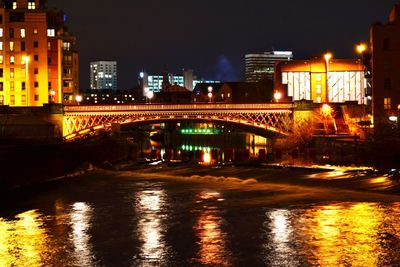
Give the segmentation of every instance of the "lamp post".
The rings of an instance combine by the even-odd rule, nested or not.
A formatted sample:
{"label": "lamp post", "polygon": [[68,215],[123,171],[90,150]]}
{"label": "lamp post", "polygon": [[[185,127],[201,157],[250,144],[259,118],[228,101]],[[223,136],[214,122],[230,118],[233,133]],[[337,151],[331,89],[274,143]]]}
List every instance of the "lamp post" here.
{"label": "lamp post", "polygon": [[211,103],[213,94],[212,92],[213,90],[212,86],[210,86],[206,89],[208,89],[208,93],[209,103]]}
{"label": "lamp post", "polygon": [[277,90],[274,94],[274,100],[275,102],[279,102],[280,101],[282,97],[282,93],[278,91]]}
{"label": "lamp post", "polygon": [[332,54],[328,52],[324,56],[326,67],[326,88],[325,101],[323,102],[329,102],[329,62],[332,57]]}
{"label": "lamp post", "polygon": [[80,105],[80,103],[81,103],[83,98],[82,97],[81,95],[76,95],[75,99],[78,105]]}
{"label": "lamp post", "polygon": [[29,62],[29,56],[23,56],[23,60],[25,63],[25,69],[26,85],[26,89],[27,93],[26,100],[27,106],[29,106],[30,95],[28,94],[30,94],[29,89],[30,89],[29,82],[30,84],[29,77],[29,70],[28,66]]}
{"label": "lamp post", "polygon": [[[356,46],[356,51],[360,56],[360,60],[359,58],[360,64],[360,68],[362,72],[363,75],[360,80],[360,89],[366,91],[362,91],[362,94],[366,96],[367,96],[367,87],[364,83],[363,81],[364,81],[366,73],[366,69],[363,62],[364,58],[364,54],[367,49],[367,45],[365,43],[361,43]],[[362,103],[364,104],[364,100]],[[368,100],[367,101],[368,103]]]}
{"label": "lamp post", "polygon": [[148,99],[150,104],[151,104],[151,100],[154,96],[154,92],[152,91],[148,91],[146,96],[147,96]]}

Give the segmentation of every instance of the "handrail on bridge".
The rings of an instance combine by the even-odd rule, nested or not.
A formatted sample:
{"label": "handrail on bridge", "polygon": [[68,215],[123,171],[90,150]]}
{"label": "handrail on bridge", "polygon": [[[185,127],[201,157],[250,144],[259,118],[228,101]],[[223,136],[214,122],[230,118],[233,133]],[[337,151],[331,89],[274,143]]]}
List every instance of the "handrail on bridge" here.
{"label": "handrail on bridge", "polygon": [[108,111],[144,111],[167,110],[194,110],[199,109],[218,110],[216,109],[225,110],[243,110],[248,109],[252,110],[269,109],[289,109],[289,110],[293,109],[293,103],[248,103],[244,104],[218,103],[206,103],[184,104],[131,104],[109,105],[84,105],[64,106],[64,112],[85,112]]}

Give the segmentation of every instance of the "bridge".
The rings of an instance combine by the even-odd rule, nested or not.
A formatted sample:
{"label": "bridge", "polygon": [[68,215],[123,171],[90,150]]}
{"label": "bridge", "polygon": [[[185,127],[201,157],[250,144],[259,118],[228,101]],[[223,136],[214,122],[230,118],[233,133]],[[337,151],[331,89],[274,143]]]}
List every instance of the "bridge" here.
{"label": "bridge", "polygon": [[63,125],[63,135],[65,140],[69,140],[101,130],[106,130],[110,129],[113,123],[124,124],[149,124],[172,121],[180,122],[186,121],[211,122],[244,127],[256,133],[263,135],[273,134],[288,135],[292,127],[293,115],[293,103],[257,103],[241,104],[219,103],[195,103],[191,104],[136,104],[114,105],[86,105],[64,106]]}

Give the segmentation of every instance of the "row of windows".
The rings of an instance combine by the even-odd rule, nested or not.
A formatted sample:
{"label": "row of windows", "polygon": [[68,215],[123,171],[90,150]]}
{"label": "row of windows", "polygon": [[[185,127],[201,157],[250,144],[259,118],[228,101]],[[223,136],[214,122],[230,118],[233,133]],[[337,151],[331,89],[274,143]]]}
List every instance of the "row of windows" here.
{"label": "row of windows", "polygon": [[[29,0],[28,3],[27,9],[28,8],[30,10],[35,10],[36,8],[36,4],[34,0]],[[12,9],[14,9],[14,10],[18,8],[17,2],[15,1],[13,2],[12,3]]]}
{"label": "row of windows", "polygon": [[[55,29],[47,29],[47,36],[50,37],[54,37],[56,36],[56,32]],[[18,36],[23,39],[26,37],[26,29],[23,28],[19,29],[19,31],[20,35]],[[13,28],[9,28],[9,38],[16,38],[15,36],[15,29]],[[4,29],[2,28],[0,28],[0,37],[4,37]],[[38,34],[38,29],[36,28],[33,29],[33,34],[36,35]]]}
{"label": "row of windows", "polygon": [[[10,103],[8,103],[12,106],[16,104],[15,97],[15,95],[10,95]],[[27,105],[26,99],[26,95],[21,95],[21,105]],[[0,105],[4,105],[4,96],[0,95]],[[38,94],[34,95],[34,101],[39,101],[40,98]]]}
{"label": "row of windows", "polygon": [[[14,81],[10,81],[10,90],[11,92],[15,91],[15,83]],[[26,90],[26,82],[21,82],[21,90],[24,91]],[[0,82],[0,92],[3,92],[4,90],[4,83],[2,82]],[[34,84],[34,88],[39,88],[39,82],[36,82],[35,80]],[[51,88],[51,82],[49,82],[49,91]]]}

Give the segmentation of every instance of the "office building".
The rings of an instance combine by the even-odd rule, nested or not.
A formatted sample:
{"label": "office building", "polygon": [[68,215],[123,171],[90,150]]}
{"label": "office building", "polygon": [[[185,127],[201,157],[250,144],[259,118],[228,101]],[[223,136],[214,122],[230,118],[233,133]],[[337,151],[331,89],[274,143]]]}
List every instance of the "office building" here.
{"label": "office building", "polygon": [[[40,106],[48,102],[62,103],[64,98],[63,83],[64,76],[63,69],[63,58],[66,35],[74,39],[65,29],[65,19],[61,11],[46,9],[44,0],[18,0],[8,1],[0,1],[0,53],[0,105],[19,106]],[[71,95],[77,89],[78,83],[75,76],[71,76]],[[74,53],[74,42],[69,43],[70,52]],[[75,66],[77,71],[78,59],[75,55]]]}
{"label": "office building", "polygon": [[[220,81],[218,81],[199,79],[193,74],[193,70],[183,70],[182,75],[177,75],[170,73],[166,73],[166,79],[170,85],[177,85],[185,88],[192,92],[198,83],[216,83]],[[144,93],[150,91],[157,93],[161,92],[164,79],[164,75],[149,75],[147,72],[143,71],[139,73],[139,85],[141,86]]]}
{"label": "office building", "polygon": [[96,62],[90,62],[90,88],[93,90],[109,89],[114,90],[118,90],[117,81],[117,61],[98,61]]}
{"label": "office building", "polygon": [[245,76],[246,82],[257,82],[266,79],[273,81],[274,78],[275,64],[280,61],[289,61],[293,59],[293,53],[290,51],[275,51],[271,52],[266,52],[259,54],[245,54]]}
{"label": "office building", "polygon": [[322,57],[308,60],[297,60],[286,62],[281,62],[277,65],[277,69],[275,83],[275,90],[279,91],[294,101],[301,100],[311,100],[317,103],[342,103],[348,101],[355,101],[361,104],[366,104],[366,81],[364,75],[364,68],[361,60],[349,59],[332,59],[326,60]]}
{"label": "office building", "polygon": [[400,41],[400,5],[396,4],[390,12],[388,24],[377,23],[372,25],[370,33],[371,60],[372,74],[372,104],[374,120],[374,125],[384,124],[392,120],[392,122],[396,122],[400,114]]}

